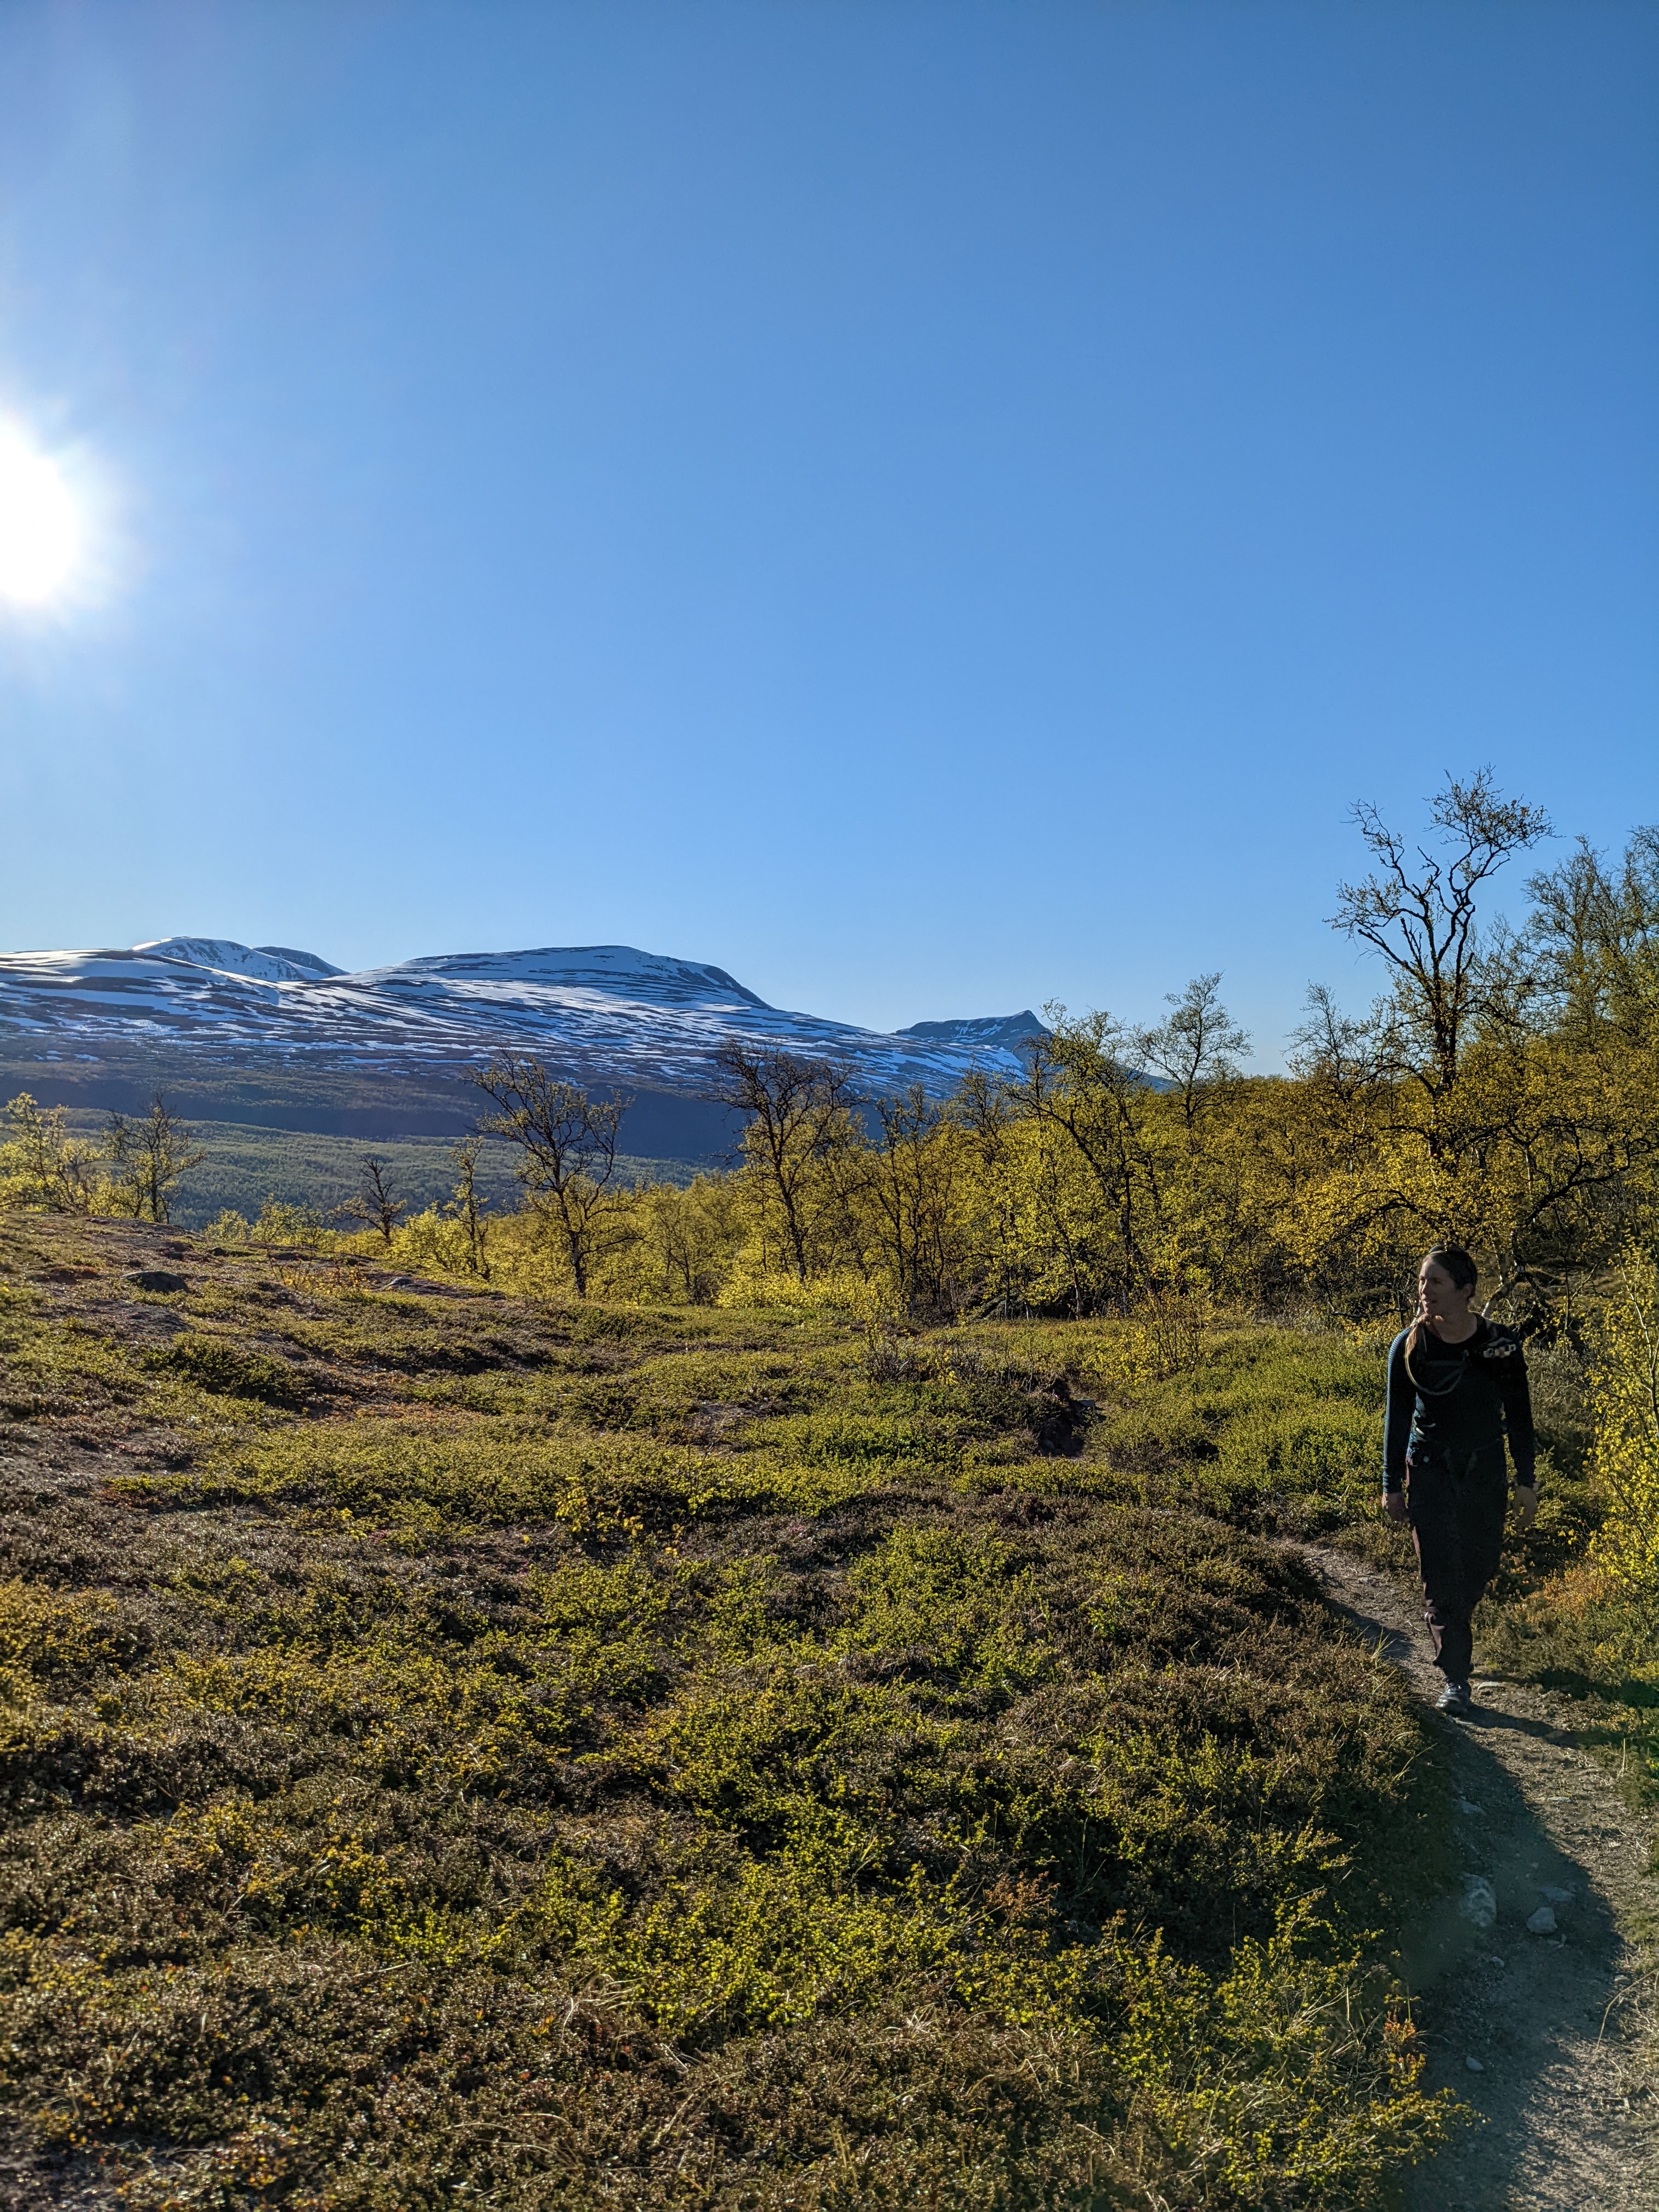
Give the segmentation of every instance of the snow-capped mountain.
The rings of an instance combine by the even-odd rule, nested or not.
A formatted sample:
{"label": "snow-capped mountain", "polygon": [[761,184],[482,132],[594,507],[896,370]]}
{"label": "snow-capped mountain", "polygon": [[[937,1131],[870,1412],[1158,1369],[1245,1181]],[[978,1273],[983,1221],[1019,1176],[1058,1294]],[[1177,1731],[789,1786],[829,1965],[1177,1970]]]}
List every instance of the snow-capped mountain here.
{"label": "snow-capped mountain", "polygon": [[173,959],[259,981],[303,981],[339,976],[343,971],[311,954],[280,946],[248,947],[231,940],[178,937],[147,942],[131,949],[134,952]]}
{"label": "snow-capped mountain", "polygon": [[205,1061],[385,1069],[475,1066],[500,1049],[530,1054],[586,1083],[706,1093],[716,1048],[728,1036],[846,1063],[869,1091],[890,1091],[919,1080],[936,1093],[952,1088],[972,1066],[1016,1073],[1020,1040],[1042,1029],[1034,1014],[925,1023],[890,1035],[771,1007],[719,967],[613,945],[429,957],[349,975],[307,951],[215,939],[174,936],[128,949],[0,954],[0,1048],[49,1057],[100,1059],[112,1051],[198,1054]]}

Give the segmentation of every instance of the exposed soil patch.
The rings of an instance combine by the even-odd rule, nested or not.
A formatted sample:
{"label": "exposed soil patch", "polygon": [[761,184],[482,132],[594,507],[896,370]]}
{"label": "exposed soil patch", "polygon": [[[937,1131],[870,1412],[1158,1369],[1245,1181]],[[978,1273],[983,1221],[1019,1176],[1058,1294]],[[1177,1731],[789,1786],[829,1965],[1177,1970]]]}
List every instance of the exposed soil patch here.
{"label": "exposed soil patch", "polygon": [[[1653,1871],[1654,1824],[1622,1803],[1613,1779],[1580,1741],[1571,1701],[1526,1685],[1477,1674],[1473,1719],[1441,1722],[1450,1760],[1463,1893],[1431,1899],[1401,1952],[1429,2056],[1428,2086],[1450,2089],[1479,2115],[1478,2124],[1412,2174],[1402,2196],[1407,2212],[1632,2212],[1659,2203],[1659,2124],[1650,2062],[1639,2056],[1643,1966],[1634,1932],[1651,1924],[1659,1894]],[[1414,1587],[1338,1550],[1302,1546],[1335,1604],[1431,1703],[1439,1692]],[[1486,1927],[1479,1884],[1486,1883],[1495,1914]],[[1547,1911],[1556,1926],[1529,1930],[1528,1919]]]}

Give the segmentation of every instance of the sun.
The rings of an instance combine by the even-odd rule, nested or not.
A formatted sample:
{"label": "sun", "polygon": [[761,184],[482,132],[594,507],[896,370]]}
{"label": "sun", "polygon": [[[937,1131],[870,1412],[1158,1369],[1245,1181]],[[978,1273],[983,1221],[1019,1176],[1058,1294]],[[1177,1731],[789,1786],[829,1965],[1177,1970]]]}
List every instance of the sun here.
{"label": "sun", "polygon": [[71,579],[80,546],[80,531],[75,503],[59,471],[49,458],[33,450],[17,432],[0,427],[0,598],[24,605],[45,606],[61,594]]}

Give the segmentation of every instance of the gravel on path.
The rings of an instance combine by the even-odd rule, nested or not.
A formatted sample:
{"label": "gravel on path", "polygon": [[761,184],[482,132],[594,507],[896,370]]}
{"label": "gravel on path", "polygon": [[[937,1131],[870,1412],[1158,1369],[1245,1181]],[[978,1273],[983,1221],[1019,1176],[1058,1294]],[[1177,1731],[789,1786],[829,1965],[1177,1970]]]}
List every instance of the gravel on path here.
{"label": "gravel on path", "polygon": [[[1659,2212],[1659,2098],[1643,1998],[1653,1986],[1635,1931],[1655,1925],[1654,1822],[1622,1802],[1613,1774],[1582,1744],[1571,1703],[1534,1686],[1476,1674],[1474,1712],[1464,1721],[1434,1717],[1449,1747],[1461,1889],[1432,1899],[1401,1942],[1402,1967],[1429,2055],[1425,2086],[1451,2089],[1480,2118],[1409,2176],[1401,2200],[1407,2212]],[[1440,1688],[1414,1587],[1340,1550],[1302,1545],[1334,1606],[1431,1705]]]}

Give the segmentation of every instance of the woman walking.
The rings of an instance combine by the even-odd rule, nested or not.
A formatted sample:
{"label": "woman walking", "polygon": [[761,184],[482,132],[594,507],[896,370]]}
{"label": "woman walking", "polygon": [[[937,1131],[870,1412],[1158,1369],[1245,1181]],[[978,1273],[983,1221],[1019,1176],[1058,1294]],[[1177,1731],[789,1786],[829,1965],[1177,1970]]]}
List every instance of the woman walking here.
{"label": "woman walking", "polygon": [[1390,1518],[1411,1524],[1437,1665],[1445,1676],[1438,1709],[1457,1716],[1471,1708],[1472,1615],[1498,1565],[1506,1508],[1504,1435],[1514,1462],[1520,1526],[1530,1528],[1536,1516],[1535,1444],[1525,1364],[1518,1337],[1472,1310],[1478,1273],[1470,1255],[1458,1247],[1436,1247],[1425,1256],[1418,1271],[1419,1309],[1413,1322],[1395,1340],[1389,1358],[1384,1445],[1384,1504]]}

